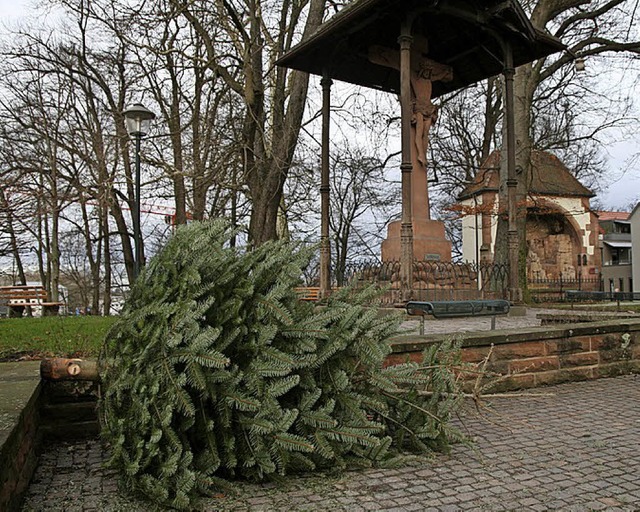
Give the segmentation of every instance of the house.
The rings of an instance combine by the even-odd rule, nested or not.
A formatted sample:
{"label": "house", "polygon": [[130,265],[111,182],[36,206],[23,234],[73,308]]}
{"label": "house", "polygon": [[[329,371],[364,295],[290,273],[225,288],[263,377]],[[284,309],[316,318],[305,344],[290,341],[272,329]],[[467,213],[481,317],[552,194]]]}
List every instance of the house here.
{"label": "house", "polygon": [[[532,165],[526,209],[527,220],[526,239],[528,248],[527,263],[528,279],[554,279],[573,280],[582,278],[597,279],[601,264],[601,253],[598,247],[598,218],[590,207],[590,200],[595,194],[579,182],[559,159],[551,153],[540,151],[532,151]],[[458,197],[459,205],[463,213],[462,222],[462,245],[463,259],[472,262],[492,262],[494,258],[498,214],[506,209],[506,205],[499,205],[500,167],[501,152],[495,150],[480,168],[475,178]]]}
{"label": "house", "polygon": [[635,251],[631,250],[632,274],[632,281],[630,285],[630,289],[631,291],[640,293],[640,212],[640,203],[638,203],[629,216],[632,246],[635,245],[636,249]]}
{"label": "house", "polygon": [[632,241],[630,216],[629,212],[612,212],[602,211],[598,213],[601,236],[602,274],[603,290],[613,292],[617,291],[628,292],[632,291],[633,283],[631,253]]}

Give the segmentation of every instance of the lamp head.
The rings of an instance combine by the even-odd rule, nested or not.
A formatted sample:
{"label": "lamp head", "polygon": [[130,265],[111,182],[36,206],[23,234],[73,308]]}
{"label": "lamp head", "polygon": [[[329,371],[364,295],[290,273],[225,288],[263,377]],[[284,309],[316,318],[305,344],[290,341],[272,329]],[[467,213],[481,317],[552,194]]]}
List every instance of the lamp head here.
{"label": "lamp head", "polygon": [[128,133],[132,136],[145,136],[149,131],[150,123],[156,116],[154,113],[139,103],[136,103],[128,108],[123,112],[125,119]]}

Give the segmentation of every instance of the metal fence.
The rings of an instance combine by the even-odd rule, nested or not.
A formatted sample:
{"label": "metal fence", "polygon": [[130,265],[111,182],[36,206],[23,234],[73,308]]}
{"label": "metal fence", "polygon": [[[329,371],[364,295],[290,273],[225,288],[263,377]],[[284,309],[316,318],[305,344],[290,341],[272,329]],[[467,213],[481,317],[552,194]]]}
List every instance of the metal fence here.
{"label": "metal fence", "polygon": [[578,290],[590,292],[601,291],[601,280],[599,277],[591,278],[583,278],[579,276],[573,279],[562,278],[561,275],[559,278],[551,279],[528,279],[528,287],[531,297],[534,302],[562,302],[566,300],[566,291],[571,290]]}
{"label": "metal fence", "polygon": [[[506,265],[444,262],[415,261],[413,270],[414,274],[413,299],[422,301],[445,300],[460,300],[502,298],[506,297],[508,274]],[[388,289],[382,297],[382,303],[394,304],[401,301],[400,278],[400,262],[359,261],[348,265],[345,271],[345,282],[357,286],[373,283]]]}
{"label": "metal fence", "polygon": [[[427,301],[446,300],[501,299],[507,298],[508,278],[508,265],[502,264],[415,261],[414,268],[413,300]],[[374,283],[386,290],[381,299],[384,304],[394,304],[402,302],[400,283],[400,261],[362,261],[350,262],[344,270],[343,285],[364,286]],[[532,300],[539,303],[568,301],[566,291],[575,290],[589,292],[598,292],[602,290],[602,283],[600,277],[578,277],[571,279],[560,277],[552,279],[528,279],[528,289]],[[308,286],[317,286],[317,269],[312,268],[308,276],[315,276],[305,280]],[[339,284],[334,280],[331,286],[335,287]],[[332,268],[334,279],[336,274]]]}

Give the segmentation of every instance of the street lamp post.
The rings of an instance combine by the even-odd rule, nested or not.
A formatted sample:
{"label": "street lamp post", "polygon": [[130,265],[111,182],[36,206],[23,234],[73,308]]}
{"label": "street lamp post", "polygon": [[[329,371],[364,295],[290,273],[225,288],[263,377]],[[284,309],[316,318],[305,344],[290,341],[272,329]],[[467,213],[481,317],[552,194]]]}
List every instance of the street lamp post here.
{"label": "street lamp post", "polygon": [[128,134],[135,138],[135,175],[134,208],[133,223],[135,252],[134,257],[134,279],[138,278],[142,264],[142,246],[140,209],[141,195],[140,154],[141,138],[148,133],[151,121],[156,117],[154,113],[139,103],[137,103],[128,108],[123,113],[125,118]]}

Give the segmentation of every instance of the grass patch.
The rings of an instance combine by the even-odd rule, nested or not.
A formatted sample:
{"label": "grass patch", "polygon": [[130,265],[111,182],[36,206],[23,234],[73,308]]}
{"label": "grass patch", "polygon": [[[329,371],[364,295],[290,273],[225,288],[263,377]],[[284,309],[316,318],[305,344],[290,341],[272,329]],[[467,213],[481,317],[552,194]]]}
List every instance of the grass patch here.
{"label": "grass patch", "polygon": [[116,317],[84,316],[53,316],[51,317],[19,318],[0,319],[0,361],[27,359],[38,359],[42,357],[97,357],[107,331],[115,321]]}

